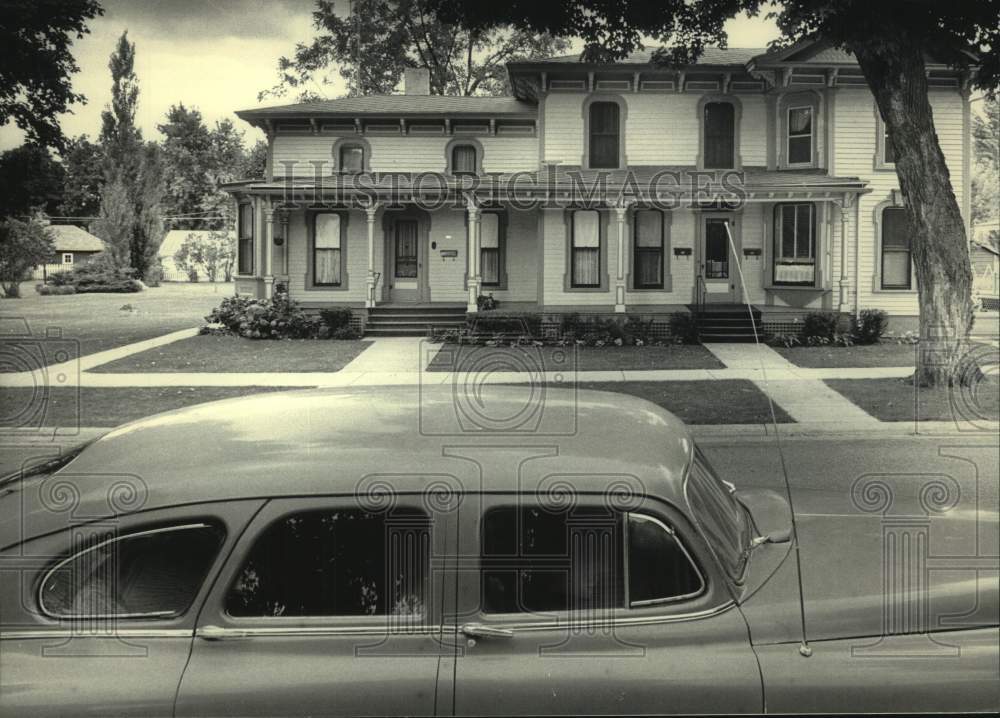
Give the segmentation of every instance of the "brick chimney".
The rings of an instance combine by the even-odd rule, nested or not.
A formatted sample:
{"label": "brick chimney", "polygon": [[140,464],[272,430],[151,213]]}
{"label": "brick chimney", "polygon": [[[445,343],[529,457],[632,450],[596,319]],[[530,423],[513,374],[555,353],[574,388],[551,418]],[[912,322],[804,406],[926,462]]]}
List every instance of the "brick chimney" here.
{"label": "brick chimney", "polygon": [[430,95],[430,73],[428,69],[424,68],[404,68],[404,93],[407,95]]}

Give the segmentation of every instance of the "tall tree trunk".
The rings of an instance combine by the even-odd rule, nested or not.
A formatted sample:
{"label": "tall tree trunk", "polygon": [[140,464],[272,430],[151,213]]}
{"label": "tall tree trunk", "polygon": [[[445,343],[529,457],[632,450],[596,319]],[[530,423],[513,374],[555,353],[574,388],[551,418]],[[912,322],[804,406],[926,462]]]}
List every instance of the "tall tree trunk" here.
{"label": "tall tree trunk", "polygon": [[972,274],[965,226],[935,129],[929,98],[924,59],[919,38],[907,36],[900,28],[884,27],[878,41],[850,45],[869,84],[894,146],[896,170],[914,232],[912,243],[920,310],[920,358],[914,379],[924,386],[943,386],[974,381],[977,370],[966,365],[967,337],[973,321],[971,294]]}

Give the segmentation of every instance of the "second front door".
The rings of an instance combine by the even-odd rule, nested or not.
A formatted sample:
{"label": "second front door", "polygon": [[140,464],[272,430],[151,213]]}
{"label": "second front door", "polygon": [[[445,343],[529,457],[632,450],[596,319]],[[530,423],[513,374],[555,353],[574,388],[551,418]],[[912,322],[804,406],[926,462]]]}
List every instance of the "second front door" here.
{"label": "second front door", "polygon": [[727,226],[730,220],[724,217],[703,217],[701,230],[700,263],[702,300],[706,303],[729,303],[737,301],[736,283],[738,279],[735,252],[729,233],[732,229],[732,225]]}
{"label": "second front door", "polygon": [[424,259],[422,255],[419,237],[419,222],[415,219],[400,218],[396,221],[390,239],[390,301],[409,302],[418,302],[422,300],[423,274]]}

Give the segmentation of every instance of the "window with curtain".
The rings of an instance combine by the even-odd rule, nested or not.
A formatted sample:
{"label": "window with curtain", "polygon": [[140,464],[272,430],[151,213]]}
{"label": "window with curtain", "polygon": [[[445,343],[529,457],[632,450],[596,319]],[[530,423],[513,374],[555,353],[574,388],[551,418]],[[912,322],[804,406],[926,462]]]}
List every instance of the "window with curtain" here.
{"label": "window with curtain", "polygon": [[880,122],[882,133],[883,131],[883,164],[895,164],[895,151],[887,127],[884,122]]}
{"label": "window with curtain", "polygon": [[315,234],[314,245],[314,285],[339,285],[341,281],[341,261],[342,257],[341,236],[341,215],[332,213],[323,213],[315,215],[314,223]]}
{"label": "window with curtain", "polygon": [[663,289],[664,238],[664,227],[663,214],[658,210],[637,210],[634,216],[633,276],[635,289]]}
{"label": "window with curtain", "polygon": [[709,169],[731,169],[735,167],[735,108],[733,104],[728,102],[708,102],[704,108],[703,132],[704,136],[704,168]]}
{"label": "window with curtain", "polygon": [[813,107],[793,107],[788,109],[787,128],[787,164],[812,163],[813,123]]}
{"label": "window with curtain", "polygon": [[343,173],[356,174],[363,172],[364,168],[364,148],[358,145],[343,145],[340,149],[340,155],[339,159],[340,165],[340,171]]}
{"label": "window with curtain", "polygon": [[773,284],[778,285],[796,285],[811,286],[815,284],[815,239],[816,220],[815,205],[811,203],[797,203],[793,204],[780,204],[775,207],[774,230],[774,243]]}
{"label": "window with curtain", "polygon": [[572,218],[571,286],[579,288],[600,287],[600,213],[595,210],[580,210],[573,213]]}
{"label": "window with curtain", "polygon": [[455,145],[452,149],[452,174],[477,174],[478,170],[477,155],[476,147],[472,145]]}
{"label": "window with curtain", "polygon": [[501,273],[501,252],[500,219],[498,214],[493,212],[486,212],[481,215],[480,224],[480,273],[483,286],[499,286]]}
{"label": "window with curtain", "polygon": [[912,240],[912,229],[904,208],[890,207],[883,210],[882,217],[881,285],[881,289],[912,289],[911,265]]}
{"label": "window with curtain", "polygon": [[250,203],[239,204],[238,221],[238,231],[237,262],[239,274],[252,274],[253,270],[253,208]]}
{"label": "window with curtain", "polygon": [[620,108],[616,102],[593,102],[589,108],[589,164],[591,168],[606,169],[614,169],[619,167],[620,161],[619,155],[620,139]]}

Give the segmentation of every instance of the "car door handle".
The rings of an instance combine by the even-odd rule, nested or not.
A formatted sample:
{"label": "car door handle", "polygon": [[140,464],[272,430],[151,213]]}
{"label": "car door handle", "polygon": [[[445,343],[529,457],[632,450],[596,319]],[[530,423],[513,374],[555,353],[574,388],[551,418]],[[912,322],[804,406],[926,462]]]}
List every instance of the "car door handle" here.
{"label": "car door handle", "polygon": [[211,625],[200,626],[196,631],[196,636],[208,640],[213,641],[233,639],[244,639],[249,637],[249,632],[239,629],[229,628]]}
{"label": "car door handle", "polygon": [[460,631],[465,635],[469,637],[484,638],[511,638],[514,634],[512,630],[476,623],[467,623],[460,626]]}

